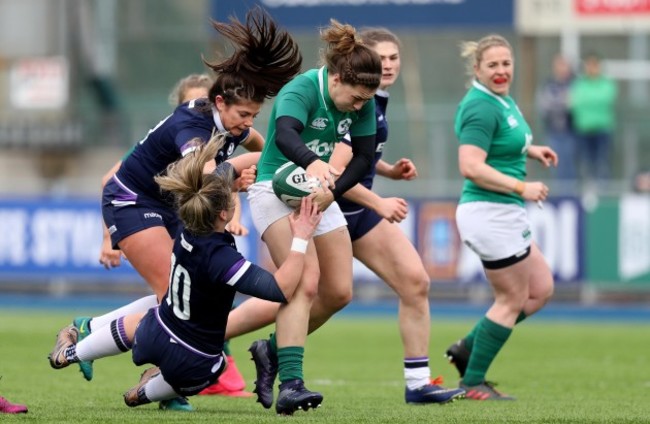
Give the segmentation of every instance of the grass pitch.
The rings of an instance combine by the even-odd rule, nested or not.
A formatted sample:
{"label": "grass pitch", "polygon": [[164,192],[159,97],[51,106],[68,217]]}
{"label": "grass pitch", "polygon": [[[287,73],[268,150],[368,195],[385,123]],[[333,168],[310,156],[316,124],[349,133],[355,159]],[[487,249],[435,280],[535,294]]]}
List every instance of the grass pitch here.
{"label": "grass pitch", "polygon": [[[322,392],[325,398],[321,408],[307,412],[299,411],[291,418],[276,416],[273,409],[265,411],[254,399],[196,396],[189,399],[196,410],[191,413],[160,411],[155,404],[134,408],[125,407],[121,394],[137,382],[144,367],[133,366],[129,353],[96,361],[94,381],[86,383],[76,365],[62,370],[52,370],[47,360],[58,330],[70,322],[75,313],[45,312],[17,309],[0,311],[0,394],[15,402],[28,404],[29,414],[16,416],[0,415],[1,422],[88,423],[158,423],[162,422],[225,423],[275,423],[280,421],[332,423],[649,423],[650,416],[650,325],[642,323],[574,323],[532,319],[518,326],[488,374],[488,379],[499,382],[499,389],[518,398],[513,402],[482,402],[463,400],[447,405],[414,406],[404,404],[401,345],[395,317],[336,317],[310,338],[306,351],[305,375],[308,388]],[[435,319],[432,324],[432,333],[430,366],[434,377],[441,374],[449,387],[458,383],[457,374],[441,355],[445,348],[468,331],[474,323],[470,320],[457,321]],[[252,341],[268,334],[268,329],[231,341],[233,354],[251,389],[255,369],[246,350]]]}

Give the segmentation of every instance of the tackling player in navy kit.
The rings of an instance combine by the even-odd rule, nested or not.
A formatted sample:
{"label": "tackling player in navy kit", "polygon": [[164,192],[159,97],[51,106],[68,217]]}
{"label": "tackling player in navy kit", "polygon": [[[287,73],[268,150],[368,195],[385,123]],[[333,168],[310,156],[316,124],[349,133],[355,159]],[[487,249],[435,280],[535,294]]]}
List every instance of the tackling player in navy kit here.
{"label": "tackling player in navy kit", "polygon": [[[213,22],[213,27],[236,47],[232,55],[217,63],[205,62],[217,75],[206,99],[193,100],[180,106],[147,134],[124,160],[116,174],[104,187],[102,206],[103,217],[110,234],[113,245],[121,250],[133,266],[153,289],[157,299],[149,296],[117,310],[93,319],[73,320],[82,337],[119,317],[136,312],[143,312],[154,306],[167,290],[170,266],[170,254],[179,222],[170,200],[162,195],[154,180],[156,175],[165,171],[166,166],[195,149],[201,140],[206,141],[214,134],[226,134],[225,142],[208,166],[212,170],[217,163],[224,163],[240,143],[257,145],[255,150],[260,150],[264,139],[251,127],[265,99],[275,96],[283,85],[299,72],[302,60],[298,47],[287,31],[280,29],[266,12],[259,7],[248,12],[245,25],[232,18],[229,23]],[[227,162],[241,175],[236,190],[252,183],[255,177],[254,165],[259,157],[259,152],[232,158]],[[92,378],[92,373],[83,372],[87,379]]]}
{"label": "tackling player in navy kit", "polygon": [[[395,197],[382,197],[371,191],[375,174],[394,179],[411,180],[417,176],[417,169],[410,159],[403,158],[390,165],[381,159],[389,131],[386,116],[389,94],[386,90],[396,81],[400,70],[400,42],[397,36],[385,28],[367,28],[360,33],[363,41],[378,53],[382,61],[382,80],[374,98],[377,122],[374,165],[359,184],[349,190],[337,201],[346,219],[352,242],[354,256],[387,283],[399,296],[399,327],[404,350],[405,402],[410,403],[445,403],[463,397],[465,390],[457,388],[444,388],[431,378],[428,353],[430,334],[430,314],[428,298],[430,279],[415,248],[397,224],[407,216],[408,204],[404,199]],[[353,154],[348,138],[336,145],[329,164],[338,169],[344,168]]]}
{"label": "tackling player in navy kit", "polygon": [[[229,24],[213,22],[215,29],[231,40],[238,49],[227,59],[218,63],[207,63],[218,75],[210,90],[208,99],[198,99],[182,105],[150,131],[123,162],[117,173],[104,188],[103,203],[103,216],[114,245],[121,249],[132,264],[160,297],[166,292],[169,268],[169,254],[178,222],[173,209],[160,193],[152,177],[164,171],[167,165],[196,148],[193,139],[208,140],[213,133],[227,133],[226,142],[215,157],[216,163],[224,162],[250,134],[250,128],[265,99],[275,96],[282,86],[299,72],[302,60],[297,46],[287,32],[279,30],[269,16],[257,8],[248,13],[245,26],[233,19]],[[234,158],[232,163],[238,172],[257,163],[258,155]],[[231,122],[226,122],[226,117],[231,118]],[[266,69],[262,74],[258,69]]]}
{"label": "tackling player in navy kit", "polygon": [[167,168],[166,174],[155,178],[155,182],[174,198],[183,227],[176,236],[172,254],[169,289],[158,307],[151,308],[146,314],[138,313],[118,318],[78,342],[79,332],[73,324],[61,330],[57,336],[57,342],[49,358],[52,368],[59,369],[83,360],[88,361],[118,354],[133,349],[133,361],[138,365],[152,363],[158,366],[143,372],[140,383],[124,394],[125,403],[130,407],[182,396],[192,396],[214,383],[227,365],[223,351],[226,324],[236,291],[283,304],[291,299],[302,274],[307,246],[321,218],[318,206],[307,197],[303,199],[300,210],[290,215],[289,222],[294,237],[290,252],[280,268],[273,274],[247,261],[236,249],[234,237],[224,229],[233,215],[232,174],[228,172],[204,172],[204,165],[213,159],[225,138],[221,134],[206,144],[199,144],[195,150]]}
{"label": "tackling player in navy kit", "polygon": [[[206,74],[191,74],[179,80],[172,91],[169,96],[170,104],[174,106],[174,109],[180,105],[194,99],[204,98],[208,96],[208,92],[213,83],[213,79]],[[120,266],[123,254],[120,250],[113,249],[113,245],[107,228],[103,224],[103,240],[99,255],[99,263],[104,266],[107,270]],[[127,157],[135,147],[134,145],[123,157],[114,164],[113,167],[102,176],[101,183],[102,190],[120,168],[123,159]]]}

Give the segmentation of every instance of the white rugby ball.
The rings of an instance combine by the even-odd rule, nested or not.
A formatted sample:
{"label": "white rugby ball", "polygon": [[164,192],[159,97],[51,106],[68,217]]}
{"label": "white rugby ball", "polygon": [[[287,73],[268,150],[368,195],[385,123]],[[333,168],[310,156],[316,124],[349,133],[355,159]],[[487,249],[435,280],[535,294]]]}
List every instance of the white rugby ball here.
{"label": "white rugby ball", "polygon": [[292,162],[287,162],[277,169],[272,180],[272,188],[277,197],[290,207],[299,207],[303,197],[312,193],[314,189],[321,186],[317,178],[308,176],[305,170],[301,167]]}

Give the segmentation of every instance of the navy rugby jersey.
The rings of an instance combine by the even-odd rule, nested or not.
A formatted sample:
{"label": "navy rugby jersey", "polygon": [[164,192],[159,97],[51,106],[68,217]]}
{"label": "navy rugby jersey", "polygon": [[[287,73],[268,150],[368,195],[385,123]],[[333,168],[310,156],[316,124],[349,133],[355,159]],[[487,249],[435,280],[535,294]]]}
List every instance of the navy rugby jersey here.
{"label": "navy rugby jersey", "polygon": [[[374,97],[376,113],[376,123],[375,152],[374,161],[369,172],[358,182],[371,191],[376,171],[376,165],[382,156],[384,147],[388,137],[388,124],[385,117],[387,109],[388,99],[388,92],[378,90]],[[347,212],[359,210],[362,206],[341,196],[337,201],[342,211]],[[346,136],[342,142],[351,145],[350,139]]]}
{"label": "navy rugby jersey", "polygon": [[[155,199],[164,200],[160,193],[159,187],[154,180],[154,176],[164,172],[169,165],[196,148],[189,141],[197,137],[204,141],[208,141],[214,133],[227,133],[214,106],[210,108],[206,99],[197,99],[178,106],[173,113],[157,124],[132,150],[123,160],[122,164],[114,178],[117,184],[121,187],[123,194],[120,199],[120,204],[127,204],[135,202],[140,194]],[[218,164],[224,161],[232,155],[236,147],[245,141],[251,132],[249,128],[237,137],[227,135],[224,145],[215,158]]]}
{"label": "navy rugby jersey", "polygon": [[183,230],[174,245],[169,289],[159,306],[159,321],[170,335],[193,348],[208,354],[217,354],[222,351],[228,315],[231,310],[238,284],[249,276],[256,266],[245,259],[236,249],[234,237],[229,233],[213,233],[207,236],[195,236],[187,231]]}

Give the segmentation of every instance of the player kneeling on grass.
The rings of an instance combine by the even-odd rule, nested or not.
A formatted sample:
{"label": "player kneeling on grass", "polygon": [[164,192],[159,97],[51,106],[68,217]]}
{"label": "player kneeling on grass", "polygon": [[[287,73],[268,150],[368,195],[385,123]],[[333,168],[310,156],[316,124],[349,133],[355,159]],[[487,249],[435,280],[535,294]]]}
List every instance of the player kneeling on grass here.
{"label": "player kneeling on grass", "polygon": [[184,226],[174,243],[169,288],[160,305],[142,313],[124,316],[93,332],[78,343],[78,330],[73,326],[66,327],[59,332],[55,346],[49,357],[51,367],[58,369],[80,361],[88,361],[133,350],[133,362],[138,365],[149,363],[156,365],[143,373],[139,383],[124,394],[125,403],[130,407],[177,397],[194,395],[215,382],[227,365],[223,349],[226,324],[236,292],[277,302],[287,302],[292,296],[303,272],[305,252],[310,239],[321,218],[316,205],[307,197],[302,200],[300,209],[291,215],[289,222],[294,236],[290,254],[274,275],[248,261],[236,250],[234,237],[224,229],[233,215],[232,175],[221,166],[211,173],[204,173],[204,164],[212,160],[224,141],[222,135],[217,137],[168,167],[166,174],[156,177],[157,184],[174,196],[178,213]]}

